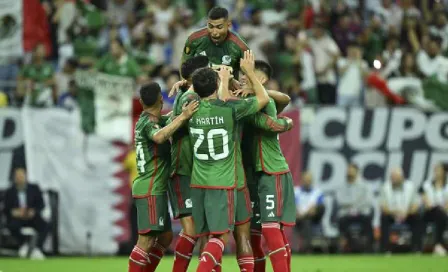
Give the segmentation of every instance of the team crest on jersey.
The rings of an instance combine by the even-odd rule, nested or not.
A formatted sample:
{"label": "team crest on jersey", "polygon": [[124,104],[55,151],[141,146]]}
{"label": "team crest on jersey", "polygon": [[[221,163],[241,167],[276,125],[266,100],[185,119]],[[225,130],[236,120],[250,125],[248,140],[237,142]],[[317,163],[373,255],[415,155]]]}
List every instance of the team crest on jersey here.
{"label": "team crest on jersey", "polygon": [[222,58],[222,64],[226,65],[230,65],[231,64],[232,58],[228,55],[224,55]]}
{"label": "team crest on jersey", "polygon": [[164,226],[164,219],[165,218],[161,217],[159,219],[159,226]]}
{"label": "team crest on jersey", "polygon": [[189,46],[186,46],[184,50],[185,54],[190,54],[191,51]]}
{"label": "team crest on jersey", "polygon": [[190,199],[186,199],[185,202],[185,207],[188,208],[192,208],[192,200]]}

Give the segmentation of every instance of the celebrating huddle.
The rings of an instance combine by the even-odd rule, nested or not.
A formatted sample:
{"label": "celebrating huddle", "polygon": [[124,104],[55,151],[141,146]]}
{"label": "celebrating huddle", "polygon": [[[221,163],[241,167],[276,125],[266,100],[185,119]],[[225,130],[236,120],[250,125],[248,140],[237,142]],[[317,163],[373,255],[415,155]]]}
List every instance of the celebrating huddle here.
{"label": "celebrating huddle", "polygon": [[172,112],[166,116],[160,115],[163,103],[160,87],[156,82],[142,86],[140,90],[141,102],[144,108],[135,129],[135,143],[139,176],[135,179],[132,190],[138,214],[139,238],[129,260],[129,272],[154,271],[172,240],[171,221],[168,210],[168,198],[175,218],[181,220],[182,230],[176,244],[173,271],[187,271],[196,243],[200,243],[200,261],[197,271],[221,271],[222,255],[230,234],[234,235],[237,246],[237,258],[241,271],[265,271],[265,256],[261,243],[261,236],[265,238],[274,271],[290,271],[290,249],[282,228],[295,223],[295,212],[293,186],[289,168],[280,149],[278,134],[292,129],[291,119],[276,116],[289,102],[288,96],[276,91],[266,91],[263,85],[271,77],[272,69],[265,61],[255,61],[254,56],[237,34],[231,32],[227,9],[213,8],[209,13],[207,27],[190,35],[185,46],[182,66],[180,70],[183,81],[177,83],[173,88],[177,93]]}

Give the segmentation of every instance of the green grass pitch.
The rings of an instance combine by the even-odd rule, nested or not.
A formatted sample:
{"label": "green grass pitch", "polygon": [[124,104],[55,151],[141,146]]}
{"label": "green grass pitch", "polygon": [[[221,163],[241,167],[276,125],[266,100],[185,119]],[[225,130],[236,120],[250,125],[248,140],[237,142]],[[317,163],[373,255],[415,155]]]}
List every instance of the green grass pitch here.
{"label": "green grass pitch", "polygon": [[[448,258],[436,257],[428,255],[406,255],[388,256],[379,255],[375,256],[294,256],[292,262],[292,271],[297,272],[383,272],[448,272]],[[0,272],[105,272],[127,272],[127,259],[122,257],[100,258],[57,258],[50,258],[44,261],[36,261],[7,258],[0,258]],[[223,267],[223,272],[238,272],[239,270],[234,257],[228,256],[224,258]],[[157,271],[171,272],[173,256],[167,256],[158,267]],[[197,262],[196,257],[191,263],[189,272],[196,270]],[[272,271],[269,262],[267,271]]]}

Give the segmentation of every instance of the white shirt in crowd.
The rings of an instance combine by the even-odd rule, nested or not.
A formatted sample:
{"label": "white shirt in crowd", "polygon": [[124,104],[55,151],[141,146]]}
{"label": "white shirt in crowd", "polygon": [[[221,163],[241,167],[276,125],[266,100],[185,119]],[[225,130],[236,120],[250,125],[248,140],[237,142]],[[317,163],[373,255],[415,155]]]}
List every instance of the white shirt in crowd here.
{"label": "white shirt in crowd", "polygon": [[324,204],[323,200],[324,196],[323,192],[319,189],[313,187],[307,190],[297,185],[294,189],[296,209],[297,214],[306,214],[313,206],[324,205]]}
{"label": "white shirt in crowd", "polygon": [[302,81],[300,84],[301,88],[306,91],[316,88],[317,83],[316,82],[316,77],[314,67],[314,58],[312,54],[308,51],[306,50],[302,50],[300,58],[301,64],[302,69],[301,70]]}
{"label": "white shirt in crowd", "polygon": [[448,59],[441,55],[438,55],[432,59],[424,50],[420,50],[417,55],[417,60],[416,58],[417,65],[419,69],[426,77],[430,77],[434,75],[440,76],[439,79],[446,83],[447,79],[448,65]]}
{"label": "white shirt in crowd", "polygon": [[246,38],[248,42],[248,46],[252,49],[254,54],[258,59],[267,61],[267,58],[265,54],[262,49],[263,44],[267,42],[273,42],[276,37],[276,33],[273,29],[268,26],[264,24],[258,25],[247,24],[243,24],[238,31],[241,36]]}
{"label": "white shirt in crowd", "polygon": [[410,208],[414,205],[419,205],[420,201],[417,190],[412,181],[405,180],[401,186],[394,188],[391,181],[386,181],[382,189],[381,194],[381,198],[380,203],[386,206],[389,210],[402,212],[404,213],[408,212]]}
{"label": "white shirt in crowd", "polygon": [[434,207],[439,206],[444,207],[448,201],[448,182],[444,187],[440,188],[435,188],[435,187],[432,180],[427,180],[423,185],[423,190],[429,202],[430,207]]}
{"label": "white shirt in crowd", "polygon": [[27,201],[26,190],[20,190],[18,191],[18,195],[19,207],[22,208],[26,208],[27,206]]}
{"label": "white shirt in crowd", "polygon": [[[340,51],[335,41],[328,35],[325,35],[319,39],[315,38],[311,38],[309,43],[313,53],[315,62],[314,63],[314,67],[317,72],[322,71],[331,63],[335,55],[339,55]],[[317,77],[317,82],[319,83],[336,85],[337,80],[335,68],[327,69],[327,72]]]}
{"label": "white shirt in crowd", "polygon": [[340,74],[340,76],[337,90],[338,98],[338,106],[355,106],[360,105],[362,89],[364,84],[363,76],[363,72],[368,70],[368,63],[364,60],[360,60],[358,61],[345,58],[340,58],[337,62],[337,66],[340,71],[346,69],[344,73]]}
{"label": "white shirt in crowd", "polygon": [[[403,17],[403,10],[397,4],[393,4],[388,8],[386,8],[381,4],[374,6],[373,10],[376,15],[380,17],[383,23],[384,29],[387,31],[392,26],[397,28],[400,29]],[[370,0],[366,2],[372,2],[374,1]]]}
{"label": "white shirt in crowd", "polygon": [[266,9],[268,10],[263,10],[261,14],[261,22],[266,25],[270,26],[283,23],[286,21],[288,15],[288,11],[284,9],[285,10],[280,11],[280,12],[274,9]]}

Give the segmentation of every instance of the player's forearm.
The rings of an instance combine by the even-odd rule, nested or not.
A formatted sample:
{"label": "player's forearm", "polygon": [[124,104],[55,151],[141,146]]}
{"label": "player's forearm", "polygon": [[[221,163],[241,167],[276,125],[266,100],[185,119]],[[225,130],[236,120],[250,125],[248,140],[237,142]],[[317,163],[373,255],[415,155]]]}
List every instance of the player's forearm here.
{"label": "player's forearm", "polygon": [[277,112],[279,113],[283,111],[286,106],[290,103],[291,99],[288,95],[278,91],[271,90],[267,90],[268,95],[276,102]]}
{"label": "player's forearm", "polygon": [[225,101],[231,97],[231,96],[229,88],[229,80],[225,78],[224,77],[221,81],[220,87],[218,92],[218,96],[220,99]]}
{"label": "player's forearm", "polygon": [[168,125],[157,132],[153,135],[152,140],[158,144],[161,144],[168,140],[184,123],[187,119],[184,114],[182,114],[177,117]]}
{"label": "player's forearm", "polygon": [[262,113],[256,113],[259,114],[255,116],[253,120],[252,125],[263,130],[273,132],[280,133],[285,132],[291,129],[293,125],[290,119],[286,119],[282,118],[272,117],[266,114]]}
{"label": "player's forearm", "polygon": [[246,74],[246,75],[251,82],[255,93],[256,98],[258,102],[258,109],[260,110],[266,106],[269,102],[269,97],[264,87],[261,83],[257,78],[254,72],[250,72]]}

